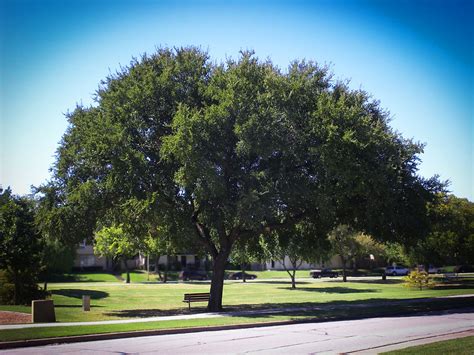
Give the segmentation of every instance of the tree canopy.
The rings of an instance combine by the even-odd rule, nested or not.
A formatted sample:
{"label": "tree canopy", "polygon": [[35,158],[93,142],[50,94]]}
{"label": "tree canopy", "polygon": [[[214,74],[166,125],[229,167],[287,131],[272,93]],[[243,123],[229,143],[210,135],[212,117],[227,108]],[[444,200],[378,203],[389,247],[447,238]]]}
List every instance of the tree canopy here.
{"label": "tree canopy", "polygon": [[285,72],[268,61],[259,61],[252,52],[243,52],[238,60],[230,59],[221,64],[213,64],[206,53],[196,48],[164,49],[135,60],[102,82],[91,107],[78,107],[68,115],[69,126],[60,144],[51,182],[42,187],[45,229],[73,240],[91,238],[103,221],[148,229],[161,225],[173,224],[176,238],[191,236],[208,250],[214,261],[209,310],[222,309],[222,294],[225,264],[236,241],[268,234],[274,230],[290,227],[305,218],[318,224],[323,237],[336,225],[344,223],[368,232],[376,238],[405,240],[424,233],[426,226],[425,205],[436,185],[436,180],[425,180],[416,175],[419,154],[423,147],[404,138],[389,127],[389,114],[363,90],[349,90],[348,85],[333,81],[328,69],[309,61],[294,61]]}

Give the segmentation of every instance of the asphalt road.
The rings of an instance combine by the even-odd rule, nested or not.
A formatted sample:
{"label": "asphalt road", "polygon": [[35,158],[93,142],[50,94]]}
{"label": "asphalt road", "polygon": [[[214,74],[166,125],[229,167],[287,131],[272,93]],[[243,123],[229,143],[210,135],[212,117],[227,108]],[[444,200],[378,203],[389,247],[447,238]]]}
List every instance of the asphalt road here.
{"label": "asphalt road", "polygon": [[340,353],[374,353],[426,343],[469,335],[474,335],[474,308],[424,315],[397,317],[375,318],[359,320],[301,324],[234,330],[143,337],[27,348],[5,351],[1,354],[109,354],[113,353],[126,354],[145,354],[149,353],[170,354],[279,354]]}

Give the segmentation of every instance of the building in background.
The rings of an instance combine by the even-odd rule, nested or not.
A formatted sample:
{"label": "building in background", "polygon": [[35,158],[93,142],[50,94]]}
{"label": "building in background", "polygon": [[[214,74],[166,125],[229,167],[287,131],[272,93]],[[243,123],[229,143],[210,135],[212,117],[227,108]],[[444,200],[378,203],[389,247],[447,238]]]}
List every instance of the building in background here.
{"label": "building in background", "polygon": [[[162,270],[166,269],[171,270],[192,270],[205,269],[207,270],[211,268],[211,260],[207,257],[200,257],[190,252],[174,255],[162,255],[157,258],[140,254],[134,258],[127,261],[129,269],[148,269],[155,272],[155,266],[157,263]],[[113,271],[115,266],[110,258],[97,256],[94,252],[93,246],[84,242],[79,245],[76,251],[76,257],[74,263],[74,271]],[[342,263],[341,259],[338,255],[334,255],[331,259],[325,262],[317,263],[310,263],[303,261],[298,269],[303,270],[326,267],[333,268],[342,268]],[[271,260],[261,263],[251,263],[249,269],[254,271],[265,270],[286,270],[281,260]],[[285,262],[286,268],[291,269],[291,264],[288,257],[285,257]],[[122,261],[121,269],[125,269]]]}

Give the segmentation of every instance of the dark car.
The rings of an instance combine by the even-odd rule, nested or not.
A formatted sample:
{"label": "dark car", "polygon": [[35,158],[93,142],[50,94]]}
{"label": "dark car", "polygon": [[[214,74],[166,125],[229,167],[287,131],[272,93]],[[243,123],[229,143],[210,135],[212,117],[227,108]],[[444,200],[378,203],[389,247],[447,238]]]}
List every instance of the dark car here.
{"label": "dark car", "polygon": [[208,279],[207,275],[204,271],[192,270],[186,270],[179,273],[179,279],[184,280],[182,281],[195,280],[206,280]]}
{"label": "dark car", "polygon": [[454,270],[455,273],[463,273],[470,272],[474,271],[473,267],[469,265],[459,265],[455,267]]}
{"label": "dark car", "polygon": [[332,271],[331,269],[325,268],[326,269],[316,270],[311,270],[310,272],[310,276],[314,278],[320,278],[325,277],[336,278],[339,276],[338,272]]}
{"label": "dark car", "polygon": [[229,275],[229,279],[236,280],[237,280],[243,279],[244,273],[245,275],[245,279],[247,279],[251,280],[257,278],[257,276],[253,274],[249,274],[245,272],[234,272],[236,273],[232,273]]}

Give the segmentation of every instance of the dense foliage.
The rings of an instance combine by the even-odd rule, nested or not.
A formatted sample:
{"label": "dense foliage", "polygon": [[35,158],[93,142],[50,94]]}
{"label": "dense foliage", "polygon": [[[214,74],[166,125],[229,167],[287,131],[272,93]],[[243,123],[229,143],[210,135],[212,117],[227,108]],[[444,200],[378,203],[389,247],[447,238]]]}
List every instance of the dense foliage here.
{"label": "dense foliage", "polygon": [[413,251],[420,263],[439,265],[474,265],[474,203],[466,199],[458,198],[453,195],[447,195],[441,194],[435,203],[430,204],[431,232],[426,239],[419,241]]}
{"label": "dense foliage", "polygon": [[41,264],[42,242],[40,236],[37,232],[34,223],[34,207],[32,201],[26,198],[22,198],[12,195],[11,190],[7,189],[0,193],[0,303],[5,304],[28,304],[33,299],[43,296],[37,284]]}
{"label": "dense foliage", "polygon": [[187,239],[191,237],[207,250],[214,262],[209,310],[222,309],[222,295],[225,264],[236,242],[268,235],[282,228],[290,228],[304,219],[316,225],[322,239],[334,225],[345,223],[358,230],[364,230],[380,240],[408,240],[425,232],[427,225],[425,206],[437,181],[426,181],[415,175],[421,146],[403,138],[389,127],[387,113],[362,90],[351,91],[345,84],[333,81],[327,69],[312,62],[293,62],[285,73],[268,61],[260,62],[252,53],[244,52],[239,59],[216,65],[210,61],[207,54],[195,48],[161,49],[151,55],[145,55],[102,82],[96,96],[96,104],[90,107],[78,107],[68,115],[69,127],[59,147],[52,181],[40,189],[43,195],[42,228],[50,233],[75,241],[91,238],[100,226],[122,225],[127,233],[146,236],[159,225],[166,225],[173,238]]}

